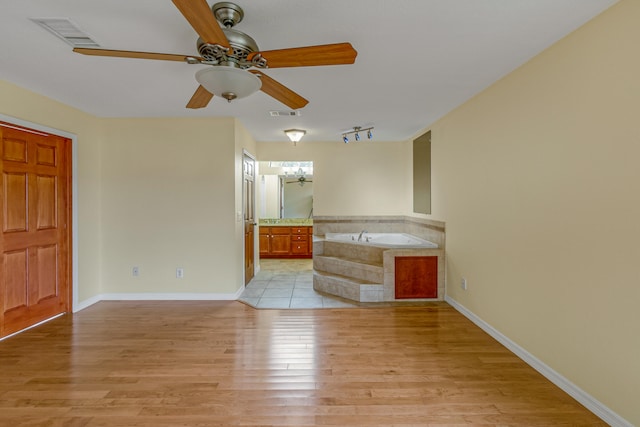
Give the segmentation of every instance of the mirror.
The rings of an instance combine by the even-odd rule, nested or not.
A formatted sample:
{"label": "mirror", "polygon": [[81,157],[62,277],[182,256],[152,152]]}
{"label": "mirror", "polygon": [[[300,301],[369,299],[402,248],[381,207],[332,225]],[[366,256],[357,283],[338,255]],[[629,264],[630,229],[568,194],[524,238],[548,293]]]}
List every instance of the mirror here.
{"label": "mirror", "polygon": [[431,214],[431,130],[412,141],[413,143],[413,211],[416,213]]}
{"label": "mirror", "polygon": [[309,161],[300,162],[288,161],[261,161],[258,166],[259,176],[259,218],[264,219],[273,218],[277,219],[290,218],[311,218],[313,214],[313,162]]}

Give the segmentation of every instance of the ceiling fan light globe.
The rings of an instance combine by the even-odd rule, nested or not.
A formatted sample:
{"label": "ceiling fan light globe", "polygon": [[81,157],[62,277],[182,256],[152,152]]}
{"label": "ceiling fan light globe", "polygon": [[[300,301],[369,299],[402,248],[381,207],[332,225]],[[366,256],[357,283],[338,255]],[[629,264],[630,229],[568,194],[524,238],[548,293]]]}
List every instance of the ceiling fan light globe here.
{"label": "ceiling fan light globe", "polygon": [[227,66],[212,66],[198,71],[195,76],[197,81],[209,92],[216,96],[220,96],[230,101],[234,99],[239,99],[244,98],[260,90],[262,83],[258,77],[244,70]]}

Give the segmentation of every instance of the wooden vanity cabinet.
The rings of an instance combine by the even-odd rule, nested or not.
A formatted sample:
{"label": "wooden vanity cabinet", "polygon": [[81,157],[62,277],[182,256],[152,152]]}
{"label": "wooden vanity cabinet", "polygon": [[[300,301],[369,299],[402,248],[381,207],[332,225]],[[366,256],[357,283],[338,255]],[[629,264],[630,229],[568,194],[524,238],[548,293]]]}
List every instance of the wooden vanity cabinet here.
{"label": "wooden vanity cabinet", "polygon": [[312,227],[306,226],[261,226],[259,235],[260,245],[260,256],[264,258],[310,258],[312,255]]}

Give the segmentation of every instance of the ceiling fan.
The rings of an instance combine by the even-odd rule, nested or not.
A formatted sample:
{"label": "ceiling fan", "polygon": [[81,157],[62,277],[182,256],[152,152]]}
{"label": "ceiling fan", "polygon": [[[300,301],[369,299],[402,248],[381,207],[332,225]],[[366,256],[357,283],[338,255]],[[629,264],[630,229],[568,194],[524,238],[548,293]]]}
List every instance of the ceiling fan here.
{"label": "ceiling fan", "polygon": [[87,55],[177,61],[193,64],[202,64],[210,66],[196,72],[196,79],[200,85],[186,106],[193,109],[206,107],[215,94],[230,101],[245,97],[260,90],[294,110],[307,106],[308,100],[266,75],[262,70],[266,68],[274,68],[354,64],[357,53],[349,42],[290,48],[276,50],[260,51],[255,40],[243,32],[232,28],[244,18],[244,11],[232,2],[217,2],[210,9],[206,0],[172,0],[174,4],[198,34],[197,47],[200,56],[87,48],[73,48],[74,52]]}
{"label": "ceiling fan", "polygon": [[287,181],[286,184],[297,183],[301,186],[304,186],[305,183],[310,183],[314,182],[312,180],[308,180],[305,176],[300,176],[295,180],[291,181]]}

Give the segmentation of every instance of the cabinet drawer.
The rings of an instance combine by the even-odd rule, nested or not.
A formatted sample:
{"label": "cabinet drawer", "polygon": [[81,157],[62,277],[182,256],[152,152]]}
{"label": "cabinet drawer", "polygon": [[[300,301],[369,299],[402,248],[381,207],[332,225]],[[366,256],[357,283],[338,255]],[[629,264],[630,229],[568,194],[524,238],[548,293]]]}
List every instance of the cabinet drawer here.
{"label": "cabinet drawer", "polygon": [[297,242],[302,241],[307,242],[308,240],[308,235],[305,234],[301,235],[296,234],[292,234],[292,236],[291,237],[293,242]]}
{"label": "cabinet drawer", "polygon": [[304,241],[300,242],[295,242],[291,244],[291,253],[294,254],[307,254],[308,252],[308,242]]}
{"label": "cabinet drawer", "polygon": [[290,227],[271,227],[271,234],[276,235],[286,235],[290,234]]}
{"label": "cabinet drawer", "polygon": [[294,234],[305,234],[309,233],[307,231],[308,227],[291,227],[291,233]]}

